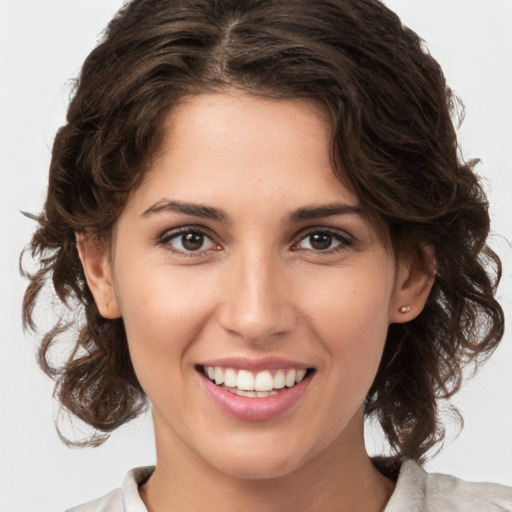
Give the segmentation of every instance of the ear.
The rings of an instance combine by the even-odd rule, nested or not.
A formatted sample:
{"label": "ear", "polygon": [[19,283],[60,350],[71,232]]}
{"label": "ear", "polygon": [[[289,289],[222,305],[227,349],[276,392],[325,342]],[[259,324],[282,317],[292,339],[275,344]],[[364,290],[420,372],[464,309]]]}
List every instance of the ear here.
{"label": "ear", "polygon": [[115,319],[121,316],[112,282],[111,267],[108,244],[97,240],[84,233],[76,233],[77,250],[84,270],[87,283],[92,293],[99,312],[104,318],[111,319]]}
{"label": "ear", "polygon": [[432,287],[434,283],[436,262],[432,248],[425,246],[420,249],[421,253],[414,252],[398,262],[397,274],[395,290],[390,306],[389,323],[403,323],[414,319],[420,314],[424,307]]}

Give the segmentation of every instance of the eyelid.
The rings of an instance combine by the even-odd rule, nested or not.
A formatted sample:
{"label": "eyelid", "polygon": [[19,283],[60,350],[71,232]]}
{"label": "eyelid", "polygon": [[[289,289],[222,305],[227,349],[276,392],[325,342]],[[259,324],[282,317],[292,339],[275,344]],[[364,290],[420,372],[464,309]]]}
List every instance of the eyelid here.
{"label": "eyelid", "polygon": [[[197,225],[185,225],[178,227],[172,228],[165,231],[156,239],[156,244],[164,247],[172,253],[186,257],[200,257],[213,250],[218,250],[220,244],[216,241],[216,237],[208,229],[203,226]],[[216,247],[208,249],[204,249],[193,251],[180,250],[172,247],[169,242],[179,236],[188,233],[194,233],[199,234],[210,240]]]}
{"label": "eyelid", "polygon": [[334,248],[325,250],[303,249],[302,250],[322,254],[328,254],[338,252],[344,250],[348,247],[354,246],[355,242],[354,237],[342,229],[324,226],[312,226],[305,229],[298,234],[297,241],[292,244],[292,250],[300,250],[302,249],[298,248],[294,249],[298,244],[310,236],[317,233],[328,234],[340,242],[340,245]]}

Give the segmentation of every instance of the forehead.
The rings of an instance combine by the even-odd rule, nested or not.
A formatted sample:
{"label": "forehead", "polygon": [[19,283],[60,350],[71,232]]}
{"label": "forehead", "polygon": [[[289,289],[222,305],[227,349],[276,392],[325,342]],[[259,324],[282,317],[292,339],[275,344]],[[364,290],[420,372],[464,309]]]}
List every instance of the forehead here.
{"label": "forehead", "polygon": [[252,196],[265,197],[267,202],[332,202],[342,200],[351,204],[357,204],[357,197],[348,190],[335,175],[331,160],[332,125],[326,108],[322,104],[300,100],[277,100],[253,96],[237,92],[204,94],[188,97],[170,112],[164,120],[162,146],[140,189],[152,195],[162,193],[187,196],[178,199],[203,202],[215,196],[217,202],[251,191]]}

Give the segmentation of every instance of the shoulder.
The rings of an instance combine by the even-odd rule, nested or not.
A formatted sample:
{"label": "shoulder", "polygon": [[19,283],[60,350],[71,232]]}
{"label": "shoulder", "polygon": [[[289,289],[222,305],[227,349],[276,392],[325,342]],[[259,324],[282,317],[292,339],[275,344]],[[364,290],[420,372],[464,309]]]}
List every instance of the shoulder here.
{"label": "shoulder", "polygon": [[406,461],[401,468],[395,491],[385,512],[403,512],[411,510],[430,512],[443,512],[449,510],[453,512],[512,512],[512,488],[500,484],[467,482],[449,475],[428,473],[413,461]]}
{"label": "shoulder", "polygon": [[139,494],[138,489],[139,485],[148,479],[154,470],[152,466],[132,469],[125,477],[122,488],[117,489],[102,497],[93,501],[77,506],[65,512],[148,512]]}
{"label": "shoulder", "polygon": [[114,512],[125,512],[122,494],[122,489],[117,489],[103,497],[87,503],[77,506],[65,512],[105,512],[109,511]]}
{"label": "shoulder", "polygon": [[502,485],[490,483],[477,483],[464,481],[449,475],[437,474],[428,474],[427,479],[427,495],[432,506],[443,507],[450,507],[447,509],[455,511],[462,510],[466,512],[471,510],[505,512],[512,512],[512,488]]}

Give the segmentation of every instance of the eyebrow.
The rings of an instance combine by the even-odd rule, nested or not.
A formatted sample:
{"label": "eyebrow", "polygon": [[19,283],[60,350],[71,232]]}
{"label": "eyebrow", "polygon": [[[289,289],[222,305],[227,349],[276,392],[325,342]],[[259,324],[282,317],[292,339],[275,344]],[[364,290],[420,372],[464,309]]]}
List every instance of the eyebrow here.
{"label": "eyebrow", "polygon": [[227,222],[228,218],[227,214],[222,210],[212,207],[199,204],[189,203],[165,199],[162,199],[143,212],[142,216],[146,217],[161,211],[171,211],[203,218]]}
{"label": "eyebrow", "polygon": [[303,207],[296,210],[289,215],[289,223],[295,223],[307,220],[311,220],[333,216],[351,214],[362,215],[362,209],[357,205],[353,205],[342,203],[333,203],[326,205]]}
{"label": "eyebrow", "polygon": [[[217,208],[200,204],[190,203],[166,199],[162,199],[143,212],[142,216],[147,217],[153,214],[163,211],[170,211],[203,218],[224,222],[229,222],[229,217],[225,211]],[[359,206],[342,203],[333,203],[324,205],[302,207],[290,213],[288,220],[289,223],[297,223],[302,221],[318,219],[332,216],[352,214],[361,215],[362,211]]]}

